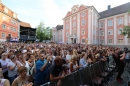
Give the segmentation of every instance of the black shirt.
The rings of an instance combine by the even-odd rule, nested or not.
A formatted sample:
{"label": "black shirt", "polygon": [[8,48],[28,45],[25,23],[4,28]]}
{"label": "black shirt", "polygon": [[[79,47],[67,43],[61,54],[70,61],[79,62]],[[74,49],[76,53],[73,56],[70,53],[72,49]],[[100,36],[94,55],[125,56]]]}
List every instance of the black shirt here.
{"label": "black shirt", "polygon": [[60,66],[56,66],[55,64],[51,66],[50,69],[50,74],[54,75],[56,78],[63,70],[62,65]]}

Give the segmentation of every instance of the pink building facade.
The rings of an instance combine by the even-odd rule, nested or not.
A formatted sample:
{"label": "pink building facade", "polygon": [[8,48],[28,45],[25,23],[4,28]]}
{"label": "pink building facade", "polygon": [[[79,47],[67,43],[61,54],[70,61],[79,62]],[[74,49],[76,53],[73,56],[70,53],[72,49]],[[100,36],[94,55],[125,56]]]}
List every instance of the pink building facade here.
{"label": "pink building facade", "polygon": [[63,19],[63,43],[68,43],[72,44],[73,43],[90,44],[97,44],[114,45],[127,45],[130,43],[130,39],[129,39],[125,36],[120,35],[120,29],[123,29],[124,26],[130,25],[130,13],[129,15],[128,10],[130,7],[130,2],[125,4],[124,4],[114,8],[111,8],[110,5],[109,5],[107,10],[99,13],[93,6],[87,6],[83,5],[77,6],[79,5],[75,5],[71,8],[71,12],[70,10]]}
{"label": "pink building facade", "polygon": [[63,39],[64,37],[63,42],[66,43],[74,43],[89,44],[98,44],[98,37],[99,39],[98,32],[98,20],[100,17],[100,16],[97,11],[93,6],[87,6],[83,5],[77,6],[79,5],[75,5],[71,8],[71,12],[70,10],[65,17],[64,19],[63,17]]}

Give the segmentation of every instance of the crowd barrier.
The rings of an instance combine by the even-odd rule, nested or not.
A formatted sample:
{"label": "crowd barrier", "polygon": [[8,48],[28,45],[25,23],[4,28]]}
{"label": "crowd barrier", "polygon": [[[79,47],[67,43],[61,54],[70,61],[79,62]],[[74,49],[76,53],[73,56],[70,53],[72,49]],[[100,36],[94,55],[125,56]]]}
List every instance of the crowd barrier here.
{"label": "crowd barrier", "polygon": [[[106,85],[107,78],[104,76],[108,76],[106,75],[109,73],[105,72],[106,64],[105,62],[99,61],[86,67],[80,70],[74,72],[69,75],[66,76],[62,81],[61,86],[99,86],[99,85],[101,81],[105,82]],[[56,82],[49,82],[47,83],[40,86],[57,86]]]}

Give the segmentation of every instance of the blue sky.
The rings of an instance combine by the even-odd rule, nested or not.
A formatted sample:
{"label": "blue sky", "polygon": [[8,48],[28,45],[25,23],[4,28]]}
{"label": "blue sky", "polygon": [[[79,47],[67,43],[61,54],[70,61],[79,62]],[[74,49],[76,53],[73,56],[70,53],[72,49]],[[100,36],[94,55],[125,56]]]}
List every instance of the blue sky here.
{"label": "blue sky", "polygon": [[104,10],[106,10],[108,5],[112,5],[110,6],[113,7],[129,2],[130,2],[130,0],[2,0],[2,3],[12,10],[13,11],[17,13],[18,14],[18,18],[22,21],[30,23],[32,27],[36,27],[40,22],[41,21],[43,21],[46,27],[48,26],[53,27],[54,27],[58,24],[63,24],[63,21],[62,20],[65,16],[68,11],[71,11],[71,9],[73,6],[74,5],[79,5],[83,4],[88,6],[92,6],[92,5],[96,8],[98,12],[100,12]]}

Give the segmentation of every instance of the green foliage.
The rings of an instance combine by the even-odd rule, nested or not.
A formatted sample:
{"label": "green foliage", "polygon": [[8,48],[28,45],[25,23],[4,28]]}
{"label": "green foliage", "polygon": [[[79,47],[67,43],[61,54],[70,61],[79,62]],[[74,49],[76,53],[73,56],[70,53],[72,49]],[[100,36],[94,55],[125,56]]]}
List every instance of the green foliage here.
{"label": "green foliage", "polygon": [[130,38],[130,26],[123,26],[125,27],[121,30],[119,31],[121,31],[121,35],[127,36],[127,38]]}
{"label": "green foliage", "polygon": [[39,25],[37,27],[37,31],[36,32],[37,36],[37,40],[38,38],[41,43],[44,39],[46,41],[47,40],[51,40],[52,36],[52,29],[49,27],[44,27],[44,23],[41,21]]}

